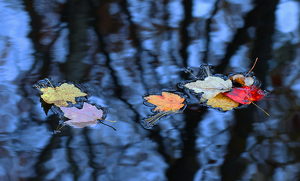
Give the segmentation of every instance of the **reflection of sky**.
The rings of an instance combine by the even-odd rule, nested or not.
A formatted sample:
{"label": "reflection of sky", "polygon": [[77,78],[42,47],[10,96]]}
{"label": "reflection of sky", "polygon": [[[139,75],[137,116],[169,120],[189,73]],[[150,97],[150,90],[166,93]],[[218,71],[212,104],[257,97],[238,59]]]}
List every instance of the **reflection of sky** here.
{"label": "reflection of sky", "polygon": [[299,11],[300,3],[295,1],[286,1],[288,2],[284,2],[278,5],[278,9],[276,11],[276,28],[280,31],[284,33],[292,32],[299,28],[299,24],[300,10]]}
{"label": "reflection of sky", "polygon": [[169,2],[167,6],[168,7],[168,11],[170,14],[169,20],[168,21],[168,25],[173,28],[178,28],[179,26],[179,24],[182,20],[184,16],[184,12],[183,7],[181,3],[183,3],[180,1],[172,1],[174,2]]}
{"label": "reflection of sky", "polygon": [[208,1],[204,2],[200,0],[194,0],[193,2],[194,4],[192,14],[193,17],[200,18],[200,17],[204,18],[208,18],[211,13],[213,9],[214,3],[215,5],[215,0],[213,1]]}
{"label": "reflection of sky", "polygon": [[[87,62],[93,66],[93,72],[105,74],[100,88],[90,82],[86,82],[91,88],[95,87],[95,94],[91,100],[111,109],[109,119],[118,120],[114,126],[118,131],[113,133],[111,129],[106,129],[101,125],[91,128],[86,135],[80,130],[73,129],[71,140],[66,134],[59,139],[58,147],[48,152],[56,156],[42,163],[48,172],[45,179],[53,179],[63,173],[62,180],[72,179],[73,175],[70,171],[70,157],[74,158],[74,163],[79,164],[81,179],[90,178],[95,168],[89,165],[90,153],[94,154],[94,164],[100,168],[105,167],[105,171],[98,176],[99,180],[120,179],[124,178],[144,180],[144,174],[150,180],[166,180],[165,171],[168,166],[162,155],[157,152],[158,144],[148,138],[149,132],[143,130],[139,124],[135,122],[136,114],[145,117],[151,114],[148,107],[143,106],[141,96],[148,92],[159,92],[163,88],[177,89],[176,84],[182,80],[180,75],[183,63],[179,51],[182,47],[181,40],[181,26],[184,19],[184,12],[183,1],[177,0],[169,2],[164,9],[160,1],[150,1],[128,0],[128,9],[132,17],[131,21],[136,25],[137,36],[141,43],[141,53],[133,43],[129,33],[129,23],[123,13],[121,6],[117,3],[110,3],[109,8],[109,14],[122,17],[120,21],[124,21],[124,26],[117,32],[112,33],[105,37],[109,45],[121,44],[121,49],[108,51],[108,55],[111,60],[110,65],[116,73],[117,82],[123,89],[121,98],[127,101],[120,100],[113,94],[109,96],[105,89],[114,89],[113,80],[107,67],[103,67],[106,57],[96,49],[98,42],[93,28],[89,29],[89,39],[87,43],[89,47]],[[33,67],[36,58],[33,42],[28,36],[31,30],[29,14],[25,10],[21,1],[8,1],[0,1],[0,17],[6,17],[0,19],[0,74],[1,126],[0,133],[4,135],[6,142],[3,148],[6,152],[1,153],[5,162],[13,162],[12,166],[0,163],[1,170],[21,170],[20,177],[29,178],[28,172],[34,175],[36,161],[51,138],[51,129],[39,104],[37,95],[31,87],[36,73],[25,83],[30,93],[29,97],[24,97],[20,92],[20,78]],[[209,50],[206,49],[207,36],[205,36],[206,20],[211,17],[214,9],[215,1],[207,1],[193,0],[192,15],[192,21],[188,28],[190,40],[187,50],[188,56],[188,67],[198,67],[201,62],[205,51],[208,51],[208,63],[218,65],[225,54],[226,48],[239,28],[244,27],[244,16],[255,7],[251,1],[227,0],[228,8],[218,5],[219,10],[212,18],[210,37]],[[234,125],[233,112],[224,113],[209,109],[196,129],[197,133],[196,148],[199,152],[197,161],[201,166],[194,179],[207,178],[220,179],[218,168],[222,165],[227,152],[226,147],[230,139],[230,134],[227,128]],[[272,138],[277,134],[283,112],[291,111],[274,105],[270,108],[274,116],[254,125],[254,133],[248,137],[247,150],[243,157],[251,161],[243,175],[243,179],[251,179],[253,174],[260,171],[253,157],[262,160],[271,158],[275,161],[282,164],[289,161],[287,148],[285,142],[297,145],[297,141],[291,141],[288,134],[281,134],[279,139]],[[34,7],[38,14],[43,15],[42,21],[42,28],[43,36],[40,40],[40,46],[49,44],[56,35],[57,29],[62,29],[59,34],[49,53],[53,64],[66,62],[69,51],[69,32],[65,23],[60,24],[60,16],[53,7],[48,9],[49,4],[35,2]],[[299,30],[300,4],[296,1],[283,1],[277,6],[276,17],[276,29],[273,48],[275,52],[287,42],[293,45],[299,44]],[[181,157],[182,142],[180,126],[184,125],[184,114],[177,114],[161,120],[158,124],[166,153],[173,159]],[[299,106],[300,89],[299,66],[299,48],[296,48],[298,57],[287,67],[279,74],[282,79],[284,87],[289,87],[294,93],[296,102]],[[253,47],[246,44],[239,47],[238,51],[230,58],[230,67],[235,71],[246,71],[250,69],[249,53]],[[299,162],[288,164],[274,170],[274,180],[293,180],[290,174],[299,170]],[[269,138],[260,144],[256,142],[256,134],[262,135]],[[134,61],[140,52],[139,65]],[[52,70],[52,77],[58,77],[62,74],[57,74]],[[86,138],[92,145],[90,151],[87,145]],[[96,77],[88,77],[98,83],[100,81]],[[141,82],[143,77],[146,83],[146,88]],[[20,164],[22,159],[29,162]],[[16,144],[6,140],[16,140]],[[209,160],[217,160],[212,165]],[[74,152],[71,157],[68,152]],[[18,161],[11,161],[11,157]],[[255,32],[252,27],[249,31]],[[21,152],[25,155],[17,155]],[[4,173],[0,173],[0,179]],[[168,18],[164,19],[166,13]]]}
{"label": "reflection of sky", "polygon": [[16,5],[18,6],[12,6],[15,8],[10,8],[9,4],[3,3],[5,2],[0,2],[0,16],[6,18],[0,18],[0,22],[1,26],[0,31],[0,48],[2,56],[1,58],[5,63],[6,66],[2,66],[0,74],[1,80],[2,81],[8,80],[9,81],[15,80],[19,73],[19,71],[25,71],[29,69],[32,65],[33,61],[32,53],[33,53],[32,47],[32,43],[30,41],[27,37],[28,33],[29,33],[30,29],[28,25],[30,20],[28,14],[22,10],[22,6]]}

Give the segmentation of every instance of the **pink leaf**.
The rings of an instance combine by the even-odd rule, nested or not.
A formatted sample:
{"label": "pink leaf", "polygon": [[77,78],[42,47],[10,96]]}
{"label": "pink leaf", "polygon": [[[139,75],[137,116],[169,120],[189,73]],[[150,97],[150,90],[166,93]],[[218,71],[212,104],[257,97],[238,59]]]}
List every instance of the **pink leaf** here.
{"label": "pink leaf", "polygon": [[73,126],[76,128],[82,128],[88,126],[93,127],[97,125],[98,123],[98,119],[102,119],[103,113],[103,111],[98,109],[94,106],[87,103],[84,103],[82,110],[75,107],[60,107],[60,109],[64,112],[64,116],[71,119],[65,122],[68,125]]}

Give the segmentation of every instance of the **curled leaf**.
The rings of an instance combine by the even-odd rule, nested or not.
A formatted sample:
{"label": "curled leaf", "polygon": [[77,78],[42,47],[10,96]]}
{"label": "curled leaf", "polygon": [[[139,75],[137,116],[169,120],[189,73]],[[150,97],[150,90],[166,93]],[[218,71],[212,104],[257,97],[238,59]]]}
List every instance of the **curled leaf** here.
{"label": "curled leaf", "polygon": [[218,94],[218,95],[213,98],[209,99],[206,104],[207,105],[212,106],[214,108],[220,108],[224,111],[227,111],[232,109],[238,107],[239,103],[234,101],[228,97],[224,95],[221,93]]}
{"label": "curled leaf", "polygon": [[247,77],[241,74],[236,74],[232,76],[231,75],[230,80],[232,80],[245,86],[249,86],[253,85],[254,81],[255,80],[251,77],[247,76]]}

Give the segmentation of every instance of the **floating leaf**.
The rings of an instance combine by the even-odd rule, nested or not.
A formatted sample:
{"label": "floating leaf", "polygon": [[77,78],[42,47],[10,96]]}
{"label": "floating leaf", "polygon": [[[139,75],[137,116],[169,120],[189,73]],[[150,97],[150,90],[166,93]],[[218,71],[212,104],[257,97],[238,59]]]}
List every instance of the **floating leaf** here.
{"label": "floating leaf", "polygon": [[250,73],[254,68],[258,60],[258,59],[257,57],[252,67],[249,71],[245,76],[241,74],[236,74],[230,77],[230,79],[236,82],[241,84],[242,85],[246,86],[250,86],[254,84],[254,79],[252,77],[246,76],[250,74]]}
{"label": "floating leaf", "polygon": [[255,80],[251,77],[247,76],[247,77],[241,74],[236,74],[232,76],[231,75],[230,80],[232,80],[245,86],[249,86],[253,85],[254,81]]}
{"label": "floating leaf", "polygon": [[214,97],[220,93],[226,92],[231,90],[232,88],[232,81],[230,80],[226,80],[226,81],[219,77],[212,76],[208,76],[203,80],[198,80],[195,82],[191,82],[184,85],[183,86],[194,91],[196,93],[201,93],[203,92],[202,98],[205,99],[210,99]]}
{"label": "floating leaf", "polygon": [[222,93],[227,96],[233,100],[241,104],[245,104],[243,105],[249,104],[254,101],[259,101],[264,98],[265,94],[261,89],[256,87],[255,85],[250,85],[252,86],[246,86],[238,87],[234,88],[231,92]]}
{"label": "floating leaf", "polygon": [[66,101],[72,102],[74,104],[76,103],[75,98],[76,97],[86,96],[88,94],[81,92],[82,91],[73,85],[74,84],[63,83],[63,84],[57,87],[48,87],[40,88],[38,87],[41,92],[43,93],[41,96],[41,97],[45,102],[49,104],[53,104],[59,107],[67,107],[68,105],[68,103]]}
{"label": "floating leaf", "polygon": [[65,121],[65,124],[72,126],[76,128],[82,128],[88,126],[93,127],[97,125],[98,124],[98,120],[102,120],[103,112],[103,110],[99,109],[92,105],[84,102],[82,110],[75,107],[60,107],[60,108],[63,112],[65,117],[69,118],[71,120]]}
{"label": "floating leaf", "polygon": [[150,95],[143,98],[146,100],[147,100],[147,102],[157,106],[154,110],[154,111],[158,111],[160,112],[143,120],[143,122],[142,122],[145,128],[150,128],[161,118],[168,115],[177,113],[181,113],[183,112],[179,110],[182,109],[184,109],[185,104],[183,103],[185,99],[185,97],[182,97],[176,94],[167,92],[162,92],[162,95]]}
{"label": "floating leaf", "polygon": [[213,98],[209,99],[206,104],[207,105],[212,106],[214,108],[220,108],[224,111],[227,111],[232,109],[238,107],[239,103],[234,101],[228,97],[224,95],[221,93],[218,94],[218,95]]}
{"label": "floating leaf", "polygon": [[162,92],[162,95],[150,95],[143,98],[146,100],[150,103],[156,106],[158,106],[153,110],[156,111],[166,111],[164,112],[171,111],[175,112],[177,111],[184,106],[183,101],[184,103],[185,98],[173,93],[166,92]]}

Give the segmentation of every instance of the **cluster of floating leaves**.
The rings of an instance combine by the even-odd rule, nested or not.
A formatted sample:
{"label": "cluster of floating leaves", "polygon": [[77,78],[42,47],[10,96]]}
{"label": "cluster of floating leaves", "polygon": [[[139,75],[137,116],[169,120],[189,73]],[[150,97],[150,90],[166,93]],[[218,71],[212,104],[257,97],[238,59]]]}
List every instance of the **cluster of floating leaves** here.
{"label": "cluster of floating leaves", "polygon": [[[229,76],[213,75],[210,70],[211,67],[207,65],[201,65],[200,70],[204,77],[196,78],[179,84],[181,88],[187,90],[200,97],[199,105],[214,108],[222,111],[226,111],[238,108],[244,108],[251,103],[260,108],[255,104],[252,102],[259,101],[266,96],[266,92],[260,89],[259,81],[253,76],[248,76],[254,67],[257,61],[257,58],[251,70],[247,73],[243,73],[233,74]],[[34,86],[42,93],[41,98],[42,105],[46,114],[51,107],[54,106],[58,107],[63,114],[63,118],[70,119],[65,121],[60,121],[61,127],[56,129],[57,133],[65,124],[77,128],[82,128],[88,126],[92,127],[96,125],[100,122],[103,124],[102,120],[106,120],[103,108],[97,105],[93,105],[85,101],[77,99],[89,95],[71,83],[63,83],[58,86],[53,86],[47,77],[42,83],[35,84]],[[143,97],[145,105],[154,106],[156,107],[152,110],[155,114],[146,118],[142,121],[142,125],[146,128],[152,128],[160,118],[170,115],[183,112],[187,105],[185,95],[182,93],[163,92],[158,95],[148,95]],[[80,109],[73,105],[81,102],[83,105]],[[270,114],[259,108],[268,115]]]}
{"label": "cluster of floating leaves", "polygon": [[[210,66],[206,65],[200,65],[200,71],[204,72],[205,78],[202,80],[195,77],[196,80],[193,80],[181,83],[180,86],[185,89],[200,97],[199,104],[203,106],[214,108],[221,111],[226,111],[234,109],[243,107],[244,108],[251,103],[258,107],[263,111],[269,116],[269,114],[263,110],[254,103],[252,102],[262,100],[266,96],[266,92],[260,89],[260,85],[258,80],[254,77],[248,76],[254,67],[257,61],[257,58],[252,68],[248,73],[244,73],[234,74],[228,77],[212,75],[210,70]],[[175,93],[165,92],[160,95],[151,95],[144,97],[146,103],[149,103],[157,107],[153,111],[158,113],[143,120],[143,124],[145,128],[150,128],[161,118],[167,115],[178,113],[182,113],[186,106],[185,102],[185,98],[183,95],[179,95]]]}
{"label": "cluster of floating leaves", "polygon": [[[49,109],[53,108],[53,106],[57,107],[63,115],[62,119],[54,133],[59,133],[62,128],[66,125],[72,126],[76,128],[82,128],[87,126],[94,127],[100,122],[103,124],[102,120],[110,121],[105,119],[106,114],[105,113],[105,108],[102,107],[95,104],[93,105],[87,102],[81,100],[77,98],[87,96],[88,94],[83,92],[72,83],[63,83],[58,86],[53,86],[49,79],[47,78],[44,80],[42,80],[38,83],[34,85],[41,93],[41,98],[42,106],[46,114],[48,113]],[[82,103],[83,105],[81,109],[74,106],[75,104],[79,104]],[[62,120],[66,118],[69,120],[64,121]],[[115,122],[114,120],[109,122]],[[57,111],[52,111],[55,113]]]}

